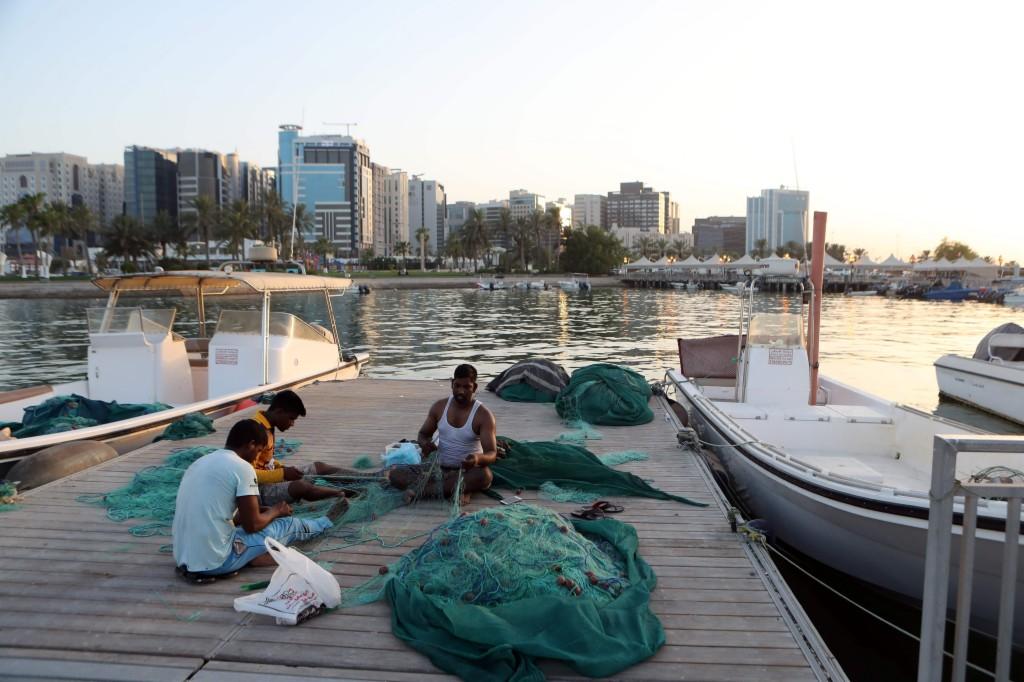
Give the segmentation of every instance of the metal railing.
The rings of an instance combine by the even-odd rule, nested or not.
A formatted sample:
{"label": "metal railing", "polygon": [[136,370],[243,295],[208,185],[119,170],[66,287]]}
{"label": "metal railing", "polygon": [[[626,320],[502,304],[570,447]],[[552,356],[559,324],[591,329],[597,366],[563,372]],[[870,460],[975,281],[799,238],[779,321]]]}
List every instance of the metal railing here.
{"label": "metal railing", "polygon": [[966,672],[978,506],[978,498],[1003,498],[1008,503],[1002,562],[995,678],[1001,682],[1009,679],[1017,576],[1018,544],[1024,483],[961,483],[955,479],[957,455],[962,452],[1024,454],[1024,438],[1009,436],[970,436],[936,435],[934,439],[921,630],[918,670],[918,682],[930,682],[942,679],[946,617],[951,556],[954,496],[962,493],[964,501],[957,594],[952,682],[963,682]]}

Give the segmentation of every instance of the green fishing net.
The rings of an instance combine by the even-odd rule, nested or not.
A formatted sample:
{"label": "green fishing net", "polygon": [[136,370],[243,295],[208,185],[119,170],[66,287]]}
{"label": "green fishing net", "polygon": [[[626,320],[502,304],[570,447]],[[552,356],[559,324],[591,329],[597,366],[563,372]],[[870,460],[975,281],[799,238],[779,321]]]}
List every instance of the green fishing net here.
{"label": "green fishing net", "polygon": [[558,415],[566,419],[579,419],[591,424],[608,425],[635,425],[647,423],[653,420],[653,413],[648,405],[652,392],[646,378],[631,369],[611,364],[593,364],[574,371],[568,385],[558,394],[555,404]]}
{"label": "green fishing net", "polygon": [[649,459],[649,455],[646,452],[631,450],[614,452],[598,455],[598,459],[607,466],[612,467],[620,465],[628,462],[637,461],[645,461]]}
{"label": "green fishing net", "polygon": [[18,508],[17,503],[19,500],[16,487],[13,482],[4,481],[0,481],[0,512],[11,511]]}
{"label": "green fishing net", "polygon": [[599,499],[599,495],[572,488],[564,488],[549,481],[545,481],[539,487],[539,493],[542,498],[561,503],[571,503],[589,504]]}
{"label": "green fishing net", "polygon": [[[130,484],[107,493],[80,495],[76,500],[81,503],[105,507],[108,518],[118,523],[132,519],[152,519],[149,523],[134,526],[128,531],[137,536],[170,535],[173,521],[178,488],[187,468],[199,458],[218,449],[212,446],[195,446],[176,450],[166,457],[162,465],[143,469],[136,473]],[[284,458],[295,452],[301,443],[278,438],[275,444],[275,458]]]}
{"label": "green fishing net", "polygon": [[40,404],[25,408],[21,424],[9,424],[12,428],[12,435],[17,438],[24,438],[41,435],[56,433],[124,420],[150,413],[169,409],[169,405],[159,403],[127,404],[88,399],[82,396],[73,394],[51,398]]}
{"label": "green fishing net", "polygon": [[193,412],[184,416],[167,426],[163,432],[156,440],[182,440],[207,435],[216,431],[213,420],[209,417],[200,412]]}

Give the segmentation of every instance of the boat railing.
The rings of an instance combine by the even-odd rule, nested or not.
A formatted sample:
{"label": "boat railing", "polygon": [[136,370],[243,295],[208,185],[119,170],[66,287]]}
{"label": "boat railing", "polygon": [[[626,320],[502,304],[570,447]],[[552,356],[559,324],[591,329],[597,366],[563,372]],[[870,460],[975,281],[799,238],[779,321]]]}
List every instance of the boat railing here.
{"label": "boat railing", "polygon": [[952,677],[953,682],[961,682],[965,679],[979,498],[1006,499],[1005,533],[1001,572],[995,677],[997,681],[1009,680],[1010,669],[1022,502],[1024,495],[1024,482],[960,482],[955,479],[957,457],[961,452],[1024,454],[1024,437],[935,435],[934,441],[922,607],[921,634],[917,680],[923,682],[942,679],[946,618],[952,546],[954,497],[963,496],[963,508],[956,609]]}

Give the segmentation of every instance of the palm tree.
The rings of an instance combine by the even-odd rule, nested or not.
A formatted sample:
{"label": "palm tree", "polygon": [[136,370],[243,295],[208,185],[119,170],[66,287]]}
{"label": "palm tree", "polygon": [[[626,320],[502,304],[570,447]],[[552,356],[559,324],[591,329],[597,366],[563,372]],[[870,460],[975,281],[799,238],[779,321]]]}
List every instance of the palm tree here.
{"label": "palm tree", "polygon": [[422,225],[415,233],[416,238],[420,244],[419,250],[421,263],[421,271],[425,272],[426,268],[427,242],[429,240],[430,234],[429,229]]}
{"label": "palm tree", "polygon": [[458,241],[462,243],[464,254],[473,261],[474,273],[477,268],[477,260],[481,252],[486,252],[490,247],[490,239],[483,211],[479,209],[472,209],[460,232]]}
{"label": "palm tree", "polygon": [[[310,213],[305,203],[299,203],[294,209],[294,213],[293,217],[295,226],[294,244],[290,244],[289,252],[293,253],[296,249],[301,253],[304,249],[306,241],[306,237],[312,237],[315,222],[314,215]],[[289,238],[291,238],[291,232],[289,232]]]}
{"label": "palm tree", "polygon": [[51,250],[54,258],[58,257],[56,246],[58,237],[67,240],[70,227],[70,209],[67,204],[59,201],[51,201],[45,205],[39,217],[40,233],[45,238],[49,238],[49,242],[44,241],[40,245],[40,250],[44,251]]}
{"label": "palm tree", "polygon": [[399,241],[394,246],[394,251],[397,256],[402,258],[402,264],[400,269],[401,273],[406,271],[406,264],[405,257],[412,253],[412,248],[410,242],[406,241]]}
{"label": "palm tree", "polygon": [[511,235],[511,240],[519,257],[520,268],[523,272],[527,270],[527,256],[532,244],[531,235],[532,235],[530,223],[525,217],[517,218],[510,229]]}
{"label": "palm tree", "polygon": [[654,245],[654,241],[651,237],[643,236],[637,239],[634,244],[634,248],[638,255],[642,257],[647,257]]}
{"label": "palm tree", "polygon": [[545,245],[547,253],[549,268],[554,262],[554,248],[555,244],[560,244],[562,232],[562,225],[560,207],[556,206],[552,206],[547,208],[544,214],[545,236]]}
{"label": "palm tree", "polygon": [[139,258],[151,255],[153,251],[152,245],[139,221],[130,216],[121,215],[114,218],[110,225],[105,232],[104,253],[124,259],[130,259],[131,263],[137,268]]}
{"label": "palm tree", "polygon": [[223,215],[223,219],[215,231],[215,236],[226,245],[239,261],[243,255],[245,240],[255,238],[257,231],[257,224],[252,211],[245,201],[235,200]]}
{"label": "palm tree", "polygon": [[539,210],[535,210],[528,215],[526,220],[535,251],[534,265],[539,266],[540,257],[544,252],[544,242],[543,238],[547,225],[547,221],[545,212]]}
{"label": "palm tree", "polygon": [[318,255],[318,270],[323,269],[325,260],[334,252],[334,246],[329,240],[324,237],[319,237],[313,245],[313,251]]}
{"label": "palm tree", "polygon": [[80,242],[86,264],[87,273],[92,274],[93,270],[88,242],[90,233],[96,231],[97,221],[95,215],[84,203],[71,208],[69,219],[69,234],[71,238]]}
{"label": "palm tree", "polygon": [[684,240],[680,238],[673,239],[668,248],[669,253],[679,259],[685,259],[689,254],[690,250]]}
{"label": "palm tree", "polygon": [[751,255],[757,258],[762,259],[768,256],[770,252],[768,246],[768,239],[761,238],[754,241],[754,247],[755,245],[754,251]]}
{"label": "palm tree", "polygon": [[515,226],[510,209],[506,207],[502,207],[499,212],[496,228],[498,233],[502,235],[506,247],[513,243],[513,235],[515,231]]}
{"label": "palm tree", "polygon": [[[45,204],[45,193],[36,193],[23,196],[17,201],[21,205],[20,214],[23,226],[29,231],[34,252],[39,250],[39,235],[45,228],[44,218]],[[20,240],[19,241],[19,260],[21,259]],[[35,269],[38,276],[38,262]]]}
{"label": "palm tree", "polygon": [[446,257],[452,258],[453,265],[465,260],[466,250],[462,238],[456,238],[462,236],[461,232],[451,234],[445,244],[444,252]]}
{"label": "palm tree", "polygon": [[189,231],[178,223],[166,210],[161,210],[155,216],[149,227],[150,238],[159,245],[164,258],[169,258],[168,245],[174,246],[175,256],[184,263],[188,255]]}
{"label": "palm tree", "polygon": [[219,221],[219,210],[217,205],[210,196],[199,196],[190,201],[190,207],[195,211],[186,216],[185,221],[188,226],[194,230],[203,243],[204,257],[206,268],[210,269],[211,263],[209,249],[209,243],[211,239],[211,233]]}
{"label": "palm tree", "polygon": [[[6,230],[13,228],[17,228],[24,221],[24,205],[19,201],[0,208],[0,226],[5,226],[2,232],[4,239],[2,243],[6,243]],[[26,275],[23,263],[21,241],[21,237],[19,233],[16,238],[19,266],[23,279]]]}
{"label": "palm tree", "polygon": [[277,192],[272,189],[264,193],[262,198],[261,225],[261,236],[265,239],[272,242],[283,251],[285,234],[290,230],[290,215],[286,210]]}
{"label": "palm tree", "polygon": [[855,262],[867,254],[867,250],[859,247],[852,250],[852,255],[854,263]]}
{"label": "palm tree", "polygon": [[659,255],[659,259],[665,256],[668,247],[668,243],[666,239],[662,237],[658,237],[654,244],[657,250]]}

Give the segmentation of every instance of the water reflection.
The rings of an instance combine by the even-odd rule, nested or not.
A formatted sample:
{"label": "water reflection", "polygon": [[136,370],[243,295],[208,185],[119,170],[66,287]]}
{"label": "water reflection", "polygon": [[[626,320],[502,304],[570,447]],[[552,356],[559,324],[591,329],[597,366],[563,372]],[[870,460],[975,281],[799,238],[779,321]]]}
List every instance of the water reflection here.
{"label": "water reflection", "polygon": [[[631,366],[652,379],[662,378],[665,368],[678,365],[676,338],[736,332],[739,296],[714,292],[606,289],[570,294],[557,289],[490,291],[460,290],[374,290],[368,297],[348,294],[333,303],[344,345],[373,354],[368,377],[446,378],[456,363],[473,362],[484,376],[492,376],[518,359],[543,356],[565,365],[569,371],[592,362],[612,362]],[[821,362],[824,374],[898,401],[998,431],[1024,430],[956,404],[939,404],[932,362],[944,353],[970,354],[981,337],[996,325],[1022,317],[1022,312],[998,306],[833,296],[823,301]],[[87,342],[84,309],[103,304],[98,300],[0,300],[0,346],[3,350],[0,390],[84,378]],[[320,295],[292,295],[278,299],[276,307],[324,325],[326,313]],[[178,308],[175,329],[187,336],[196,334],[195,310],[187,299],[163,298],[139,299],[136,305]],[[795,310],[797,297],[758,295],[754,298],[759,311]],[[221,305],[212,298],[207,310],[209,321],[216,321]],[[244,307],[256,308],[255,298]],[[228,307],[244,304],[236,299]]]}

